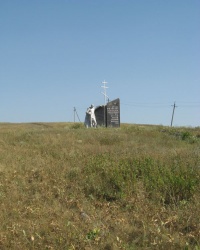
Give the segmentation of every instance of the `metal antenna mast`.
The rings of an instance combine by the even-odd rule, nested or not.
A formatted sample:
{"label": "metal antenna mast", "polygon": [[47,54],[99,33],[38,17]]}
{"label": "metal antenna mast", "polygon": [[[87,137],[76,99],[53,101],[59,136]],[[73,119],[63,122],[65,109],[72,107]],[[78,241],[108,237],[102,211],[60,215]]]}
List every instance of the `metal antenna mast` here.
{"label": "metal antenna mast", "polygon": [[109,87],[106,86],[107,82],[105,80],[102,82],[103,86],[101,86],[104,90],[104,92],[100,92],[104,95],[104,126],[106,126],[106,116],[105,107],[107,103],[108,97],[106,93],[106,89]]}

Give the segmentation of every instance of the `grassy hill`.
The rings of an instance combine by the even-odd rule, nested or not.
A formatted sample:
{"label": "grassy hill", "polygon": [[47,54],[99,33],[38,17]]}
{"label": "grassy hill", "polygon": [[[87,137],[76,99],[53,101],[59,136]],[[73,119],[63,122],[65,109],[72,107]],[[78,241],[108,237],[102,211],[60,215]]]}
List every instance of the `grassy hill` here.
{"label": "grassy hill", "polygon": [[10,124],[0,123],[0,249],[102,249],[109,250],[124,249],[128,250],[139,249],[200,249],[200,128],[172,128],[161,126],[153,126],[122,124],[121,128],[115,129],[109,128],[85,129],[81,123],[50,123]]}

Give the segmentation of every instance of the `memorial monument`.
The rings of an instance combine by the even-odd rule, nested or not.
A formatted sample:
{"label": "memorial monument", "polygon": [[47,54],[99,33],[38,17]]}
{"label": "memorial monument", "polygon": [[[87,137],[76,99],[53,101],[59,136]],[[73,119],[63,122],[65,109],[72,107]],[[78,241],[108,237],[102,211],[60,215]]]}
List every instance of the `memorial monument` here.
{"label": "memorial monument", "polygon": [[94,113],[95,121],[93,125],[91,122],[93,119],[93,117],[91,121],[90,114],[90,108],[86,111],[86,115],[85,124],[86,127],[94,127],[99,126],[110,127],[120,127],[120,98],[116,99],[107,103],[107,105],[104,105],[98,106],[95,108],[94,109]]}
{"label": "memorial monument", "polygon": [[103,86],[101,86],[104,90],[105,91],[101,93],[104,95],[104,105],[95,107],[92,105],[87,109],[85,119],[85,125],[87,128],[90,127],[104,126],[105,127],[120,127],[120,99],[118,98],[110,102],[106,93],[106,89],[109,88],[105,85],[108,83],[104,81],[103,84]]}
{"label": "memorial monument", "polygon": [[107,127],[120,127],[120,99],[118,99],[120,98],[116,99],[107,103]]}

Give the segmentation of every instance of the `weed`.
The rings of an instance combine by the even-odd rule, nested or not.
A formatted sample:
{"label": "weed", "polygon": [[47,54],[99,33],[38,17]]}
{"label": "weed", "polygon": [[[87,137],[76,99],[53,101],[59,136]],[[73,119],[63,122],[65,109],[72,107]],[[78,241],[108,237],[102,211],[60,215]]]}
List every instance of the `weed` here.
{"label": "weed", "polygon": [[187,131],[185,131],[181,133],[181,138],[182,140],[186,140],[190,138],[191,137],[191,133]]}
{"label": "weed", "polygon": [[143,169],[143,177],[146,190],[150,195],[156,197],[166,204],[177,204],[182,201],[186,201],[191,199],[199,187],[199,177],[197,168],[189,167],[185,166],[182,162],[177,165],[171,165],[166,166],[159,162],[155,162],[151,159],[146,160],[144,165],[142,165]]}
{"label": "weed", "polygon": [[98,236],[100,232],[100,229],[96,228],[94,228],[94,229],[87,233],[86,238],[88,240],[95,240]]}
{"label": "weed", "polygon": [[77,129],[84,128],[84,125],[81,123],[74,123],[73,126],[72,124],[70,128],[73,129]]}
{"label": "weed", "polygon": [[98,198],[102,198],[108,201],[112,201],[120,199],[128,194],[134,192],[134,184],[135,174],[131,166],[128,162],[124,161],[119,161],[119,162],[114,159],[108,154],[104,154],[102,155],[98,155],[90,159],[88,164],[85,170],[85,173],[87,177],[85,186],[86,194],[91,194]]}

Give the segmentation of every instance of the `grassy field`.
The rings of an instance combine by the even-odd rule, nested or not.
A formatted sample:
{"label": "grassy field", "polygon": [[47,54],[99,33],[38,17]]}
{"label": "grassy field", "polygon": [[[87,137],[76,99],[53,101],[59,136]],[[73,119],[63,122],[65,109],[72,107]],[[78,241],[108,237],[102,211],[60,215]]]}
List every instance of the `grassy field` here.
{"label": "grassy field", "polygon": [[151,126],[123,124],[117,129],[108,128],[86,129],[79,123],[48,123],[10,124],[0,123],[0,249],[60,249],[100,249],[111,250],[124,249],[128,250],[139,249],[200,249],[200,128],[173,128],[161,126]]}

